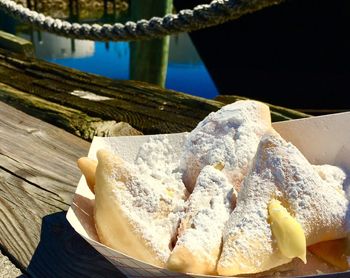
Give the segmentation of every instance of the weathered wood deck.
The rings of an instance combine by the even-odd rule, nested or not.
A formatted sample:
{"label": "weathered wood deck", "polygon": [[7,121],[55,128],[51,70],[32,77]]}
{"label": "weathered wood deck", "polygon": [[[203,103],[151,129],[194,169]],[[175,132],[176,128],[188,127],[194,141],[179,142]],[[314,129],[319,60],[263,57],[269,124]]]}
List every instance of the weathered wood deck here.
{"label": "weathered wood deck", "polygon": [[[191,129],[206,115],[222,106],[220,102],[194,97],[136,81],[116,81],[91,74],[87,74],[42,61],[4,52],[0,50],[0,87],[2,91],[0,100],[7,102],[54,124],[78,132],[84,133],[85,128],[80,130],[82,122],[95,122],[110,120],[126,122],[144,133],[179,132]],[[93,101],[77,96],[80,92],[85,92],[103,97],[103,100]]]}
{"label": "weathered wood deck", "polygon": [[0,246],[2,251],[12,259],[14,264],[31,277],[118,277],[119,273],[115,268],[75,233],[66,220],[65,213],[71,202],[80,174],[75,164],[78,157],[86,155],[89,147],[89,143],[60,129],[28,115],[0,102],[0,222]]}

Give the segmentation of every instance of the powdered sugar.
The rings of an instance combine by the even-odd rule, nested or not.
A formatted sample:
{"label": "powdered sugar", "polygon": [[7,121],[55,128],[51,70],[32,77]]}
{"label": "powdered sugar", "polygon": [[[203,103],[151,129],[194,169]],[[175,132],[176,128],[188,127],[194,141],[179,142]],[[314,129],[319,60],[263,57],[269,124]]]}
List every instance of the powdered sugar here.
{"label": "powdered sugar", "polygon": [[141,174],[147,175],[155,178],[161,180],[166,180],[170,178],[177,182],[181,174],[179,170],[179,161],[176,159],[177,157],[173,148],[169,142],[168,137],[163,135],[164,136],[154,136],[150,138],[148,142],[144,143],[140,148],[138,152],[137,156],[135,160],[135,164],[139,169]]}
{"label": "powdered sugar", "polygon": [[264,104],[252,101],[238,101],[224,107],[218,111],[210,114],[189,134],[185,144],[180,164],[184,174],[183,178],[188,189],[192,191],[194,185],[197,177],[201,169],[205,166],[220,163],[224,163],[224,171],[229,177],[236,187],[238,187],[256,151],[260,138],[270,126],[269,108]]}
{"label": "powdered sugar", "polygon": [[340,168],[336,166],[326,164],[324,165],[313,165],[314,169],[318,172],[319,176],[330,186],[331,186],[337,190],[342,193],[344,193],[344,183],[346,179],[347,176],[345,172]]}
{"label": "powdered sugar", "polygon": [[233,200],[235,196],[234,190],[232,185],[221,171],[211,166],[205,166],[202,170],[198,177],[195,187],[187,202],[186,209],[186,214],[182,220],[180,225],[178,239],[172,255],[176,255],[178,247],[185,248],[192,254],[196,261],[206,265],[202,268],[212,273],[216,273],[216,264],[221,250],[222,234],[224,225],[233,209]]}
{"label": "powdered sugar", "polygon": [[116,171],[110,176],[115,187],[114,192],[114,196],[120,204],[123,212],[128,218],[136,234],[140,235],[143,239],[157,254],[159,260],[165,263],[169,256],[172,248],[171,243],[177,232],[177,229],[180,219],[184,212],[184,202],[188,195],[181,178],[181,174],[179,171],[179,161],[174,159],[173,150],[166,137],[153,137],[146,143],[142,145],[133,165],[124,161],[124,167],[127,174],[123,176],[120,172]]}
{"label": "powdered sugar", "polygon": [[[247,102],[238,106],[230,105],[215,113],[211,114],[204,120],[188,135],[180,162],[167,137],[162,135],[149,138],[148,142],[142,145],[133,164],[125,164],[131,176],[126,183],[126,190],[119,190],[124,185],[116,181],[114,195],[123,205],[125,214],[130,218],[131,223],[151,248],[157,250],[157,255],[164,263],[171,252],[171,243],[175,236],[180,219],[182,220],[177,246],[183,245],[196,254],[201,254],[208,261],[217,262],[210,252],[220,245],[223,227],[232,209],[232,182],[242,179],[247,173],[253,157],[256,154],[253,170],[248,175],[238,199],[238,205],[226,226],[224,237],[225,242],[234,240],[234,244],[225,245],[222,257],[229,256],[229,260],[222,259],[221,264],[229,264],[233,259],[243,270],[253,264],[260,271],[270,264],[264,257],[273,254],[273,267],[289,261],[279,253],[269,225],[267,206],[272,197],[279,199],[302,225],[308,237],[308,243],[326,239],[322,235],[337,234],[336,237],[344,236],[344,214],[347,204],[341,184],[346,176],[341,169],[331,166],[311,166],[294,146],[285,142],[276,135],[264,137],[257,155],[256,150],[263,133],[270,128],[268,120],[262,120],[261,104],[254,102]],[[200,170],[197,183],[189,200],[185,202],[188,194],[181,179],[182,171],[190,179],[196,179]],[[213,168],[217,164],[223,164],[223,172]]]}
{"label": "powdered sugar", "polygon": [[285,142],[277,133],[265,136],[260,143],[251,171],[245,179],[243,187],[238,196],[237,206],[231,215],[224,232],[224,245],[219,265],[227,266],[233,263],[238,265],[238,261],[245,261],[257,268],[261,266],[260,272],[266,267],[278,266],[269,259],[279,253],[273,238],[268,220],[267,206],[272,198],[278,198],[303,227],[308,245],[321,241],[339,238],[346,236],[345,229],[345,217],[348,204],[343,192],[338,191],[339,185],[330,186],[329,183],[336,183],[342,180],[340,173],[337,169],[333,180],[329,177],[323,180],[297,148],[290,143]]}

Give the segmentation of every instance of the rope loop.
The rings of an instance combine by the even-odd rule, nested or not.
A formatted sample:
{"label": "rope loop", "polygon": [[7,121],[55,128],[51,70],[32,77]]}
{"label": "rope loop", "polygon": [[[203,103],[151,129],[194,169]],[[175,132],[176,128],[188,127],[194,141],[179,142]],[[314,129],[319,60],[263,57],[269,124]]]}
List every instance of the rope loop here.
{"label": "rope loop", "polygon": [[177,14],[170,14],[166,15],[162,18],[158,17],[154,17],[148,20],[142,19],[136,22],[129,21],[124,24],[119,23],[98,25],[97,23],[92,25],[75,23],[70,23],[64,20],[56,19],[38,12],[30,10],[11,0],[0,0],[0,10],[4,11],[22,22],[30,24],[40,29],[68,37],[79,39],[88,39],[98,41],[132,41],[136,40],[157,38],[172,34],[183,32],[189,32],[223,23],[229,20],[235,19],[241,16],[261,9],[269,6],[281,3],[284,0],[214,0],[209,4],[198,5],[191,10],[188,9],[182,10]]}

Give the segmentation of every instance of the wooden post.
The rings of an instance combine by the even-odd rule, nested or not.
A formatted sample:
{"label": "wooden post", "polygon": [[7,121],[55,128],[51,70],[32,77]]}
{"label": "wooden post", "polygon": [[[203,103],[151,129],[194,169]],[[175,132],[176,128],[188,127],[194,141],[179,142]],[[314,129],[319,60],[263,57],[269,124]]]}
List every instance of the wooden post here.
{"label": "wooden post", "polygon": [[[163,38],[144,41],[130,42],[130,79],[144,81],[159,85],[164,87],[166,77],[168,60],[169,46],[169,36],[163,37]],[[132,20],[149,19],[154,16],[163,16],[168,13],[172,13],[172,0],[131,0],[131,4],[130,7]]]}
{"label": "wooden post", "polygon": [[79,0],[69,0],[69,14],[68,18],[73,21],[79,21],[80,16],[79,5]]}
{"label": "wooden post", "polygon": [[27,8],[32,9],[31,0],[26,0]]}
{"label": "wooden post", "polygon": [[103,14],[104,17],[108,15],[108,0],[103,0],[103,8],[104,6],[103,11],[104,11]]}

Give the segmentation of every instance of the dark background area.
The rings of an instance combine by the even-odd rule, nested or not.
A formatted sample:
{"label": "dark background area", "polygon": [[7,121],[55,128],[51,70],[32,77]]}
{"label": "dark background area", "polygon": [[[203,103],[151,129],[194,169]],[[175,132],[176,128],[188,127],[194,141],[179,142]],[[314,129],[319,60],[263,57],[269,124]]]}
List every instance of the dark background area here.
{"label": "dark background area", "polygon": [[[324,109],[350,109],[350,103],[346,101],[350,87],[350,0],[288,0],[283,3],[240,18],[221,25],[190,33],[191,38],[221,94],[234,94],[258,99],[272,103],[303,110]],[[175,9],[191,8],[197,5],[211,2],[200,0],[174,0]]]}

